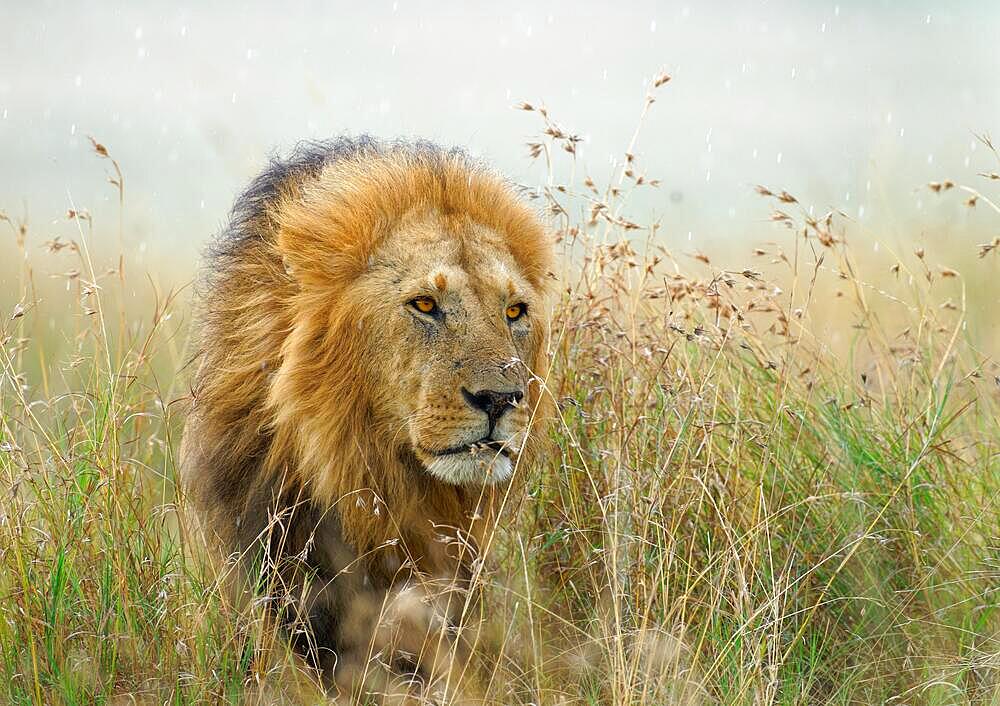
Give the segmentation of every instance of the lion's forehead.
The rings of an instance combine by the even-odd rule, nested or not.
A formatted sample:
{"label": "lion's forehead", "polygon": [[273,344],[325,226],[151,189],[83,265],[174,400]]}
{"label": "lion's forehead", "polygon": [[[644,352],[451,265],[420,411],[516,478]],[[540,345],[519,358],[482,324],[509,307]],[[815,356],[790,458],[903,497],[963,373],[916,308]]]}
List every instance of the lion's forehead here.
{"label": "lion's forehead", "polygon": [[522,277],[501,258],[484,260],[471,267],[466,263],[442,262],[433,262],[426,268],[415,274],[416,278],[429,290],[435,290],[442,293],[457,292],[465,294],[475,293],[480,298],[492,301],[503,301],[519,295],[524,296],[528,285]]}
{"label": "lion's forehead", "polygon": [[425,218],[404,223],[388,236],[379,251],[378,258],[397,274],[399,281],[407,285],[417,285],[432,291],[474,294],[479,298],[493,301],[516,296],[527,296],[530,292],[530,285],[520,271],[502,236],[477,224],[450,225],[438,218]]}

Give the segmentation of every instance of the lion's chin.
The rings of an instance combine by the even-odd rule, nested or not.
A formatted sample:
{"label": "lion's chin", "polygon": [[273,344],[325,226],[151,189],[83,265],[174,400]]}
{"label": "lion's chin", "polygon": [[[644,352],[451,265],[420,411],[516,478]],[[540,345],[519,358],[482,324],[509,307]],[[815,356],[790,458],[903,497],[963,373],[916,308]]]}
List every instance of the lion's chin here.
{"label": "lion's chin", "polygon": [[499,483],[507,480],[512,476],[513,466],[511,459],[505,453],[466,453],[457,453],[434,457],[426,465],[427,472],[441,481],[455,485],[487,485]]}

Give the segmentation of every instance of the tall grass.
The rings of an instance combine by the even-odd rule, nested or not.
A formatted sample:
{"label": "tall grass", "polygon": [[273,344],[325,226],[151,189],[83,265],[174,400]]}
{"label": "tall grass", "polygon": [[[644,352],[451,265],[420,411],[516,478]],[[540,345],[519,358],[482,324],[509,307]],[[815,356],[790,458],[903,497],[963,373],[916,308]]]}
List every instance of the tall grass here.
{"label": "tall grass", "polygon": [[[763,215],[770,207],[780,243],[758,248],[737,242],[720,258],[672,251],[660,226],[630,221],[628,198],[636,190],[658,187],[638,166],[638,131],[611,182],[600,188],[587,176],[575,177],[578,141],[539,107],[521,106],[543,119],[543,132],[529,149],[546,166],[546,183],[532,188],[564,249],[547,387],[558,403],[548,461],[528,473],[528,493],[497,531],[483,576],[493,636],[479,650],[481,681],[487,702],[506,704],[822,703],[1000,704],[1000,389],[996,330],[968,328],[968,302],[998,298],[996,244],[986,243],[963,272],[931,264],[934,257],[959,257],[954,251],[908,253],[886,267],[858,259],[849,245],[857,227],[835,213],[816,217],[787,192],[760,186]],[[259,605],[233,607],[183,522],[175,459],[186,391],[186,293],[155,291],[137,303],[127,293],[123,257],[109,271],[96,266],[91,217],[74,206],[77,237],[41,248],[30,229],[6,216],[19,269],[15,309],[3,316],[0,352],[0,700],[11,703],[175,703],[319,701],[317,682],[272,631]],[[38,296],[36,271],[63,271],[70,297]],[[930,185],[940,198],[950,198],[961,186]],[[987,195],[970,190],[975,208],[991,208]],[[123,176],[115,163],[117,196],[125,201]]]}

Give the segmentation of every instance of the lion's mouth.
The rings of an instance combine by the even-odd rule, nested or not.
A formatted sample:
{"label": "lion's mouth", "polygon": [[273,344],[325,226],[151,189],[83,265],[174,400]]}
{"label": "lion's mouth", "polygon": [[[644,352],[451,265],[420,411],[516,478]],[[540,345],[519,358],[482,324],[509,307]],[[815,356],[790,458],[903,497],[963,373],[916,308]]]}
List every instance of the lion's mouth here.
{"label": "lion's mouth", "polygon": [[434,456],[446,456],[460,454],[475,455],[480,452],[491,451],[496,454],[511,458],[511,450],[508,442],[501,441],[487,438],[483,438],[475,442],[457,445],[441,450],[422,449],[426,452]]}

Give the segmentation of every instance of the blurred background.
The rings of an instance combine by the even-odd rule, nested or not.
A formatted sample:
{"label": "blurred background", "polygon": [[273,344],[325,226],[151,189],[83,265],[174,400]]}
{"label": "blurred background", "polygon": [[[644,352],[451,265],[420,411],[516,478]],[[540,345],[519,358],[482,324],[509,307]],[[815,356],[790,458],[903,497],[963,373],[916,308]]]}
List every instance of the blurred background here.
{"label": "blurred background", "polygon": [[545,106],[564,129],[582,136],[576,171],[606,181],[635,129],[648,83],[661,70],[674,77],[660,92],[637,145],[640,170],[663,183],[634,204],[638,217],[661,218],[667,244],[708,251],[774,235],[768,208],[752,191],[757,183],[791,191],[814,209],[840,208],[864,231],[890,242],[979,237],[976,231],[995,232],[995,214],[961,207],[961,198],[934,197],[924,186],[932,180],[972,181],[997,165],[974,135],[996,128],[1000,114],[1000,4],[991,1],[913,2],[886,1],[702,3],[503,2],[486,4],[425,2],[285,3],[19,3],[4,0],[5,35],[0,67],[0,207],[13,218],[27,218],[37,239],[76,231],[64,218],[69,207],[90,209],[98,232],[117,232],[117,195],[104,179],[111,165],[94,157],[88,135],[106,145],[126,174],[125,234],[129,256],[164,270],[190,273],[202,245],[224,222],[234,196],[274,150],[285,151],[298,140],[365,131],[384,136],[420,136],[467,147],[523,183],[538,184],[545,177],[524,146],[541,128],[537,115],[511,109],[521,101]]}

